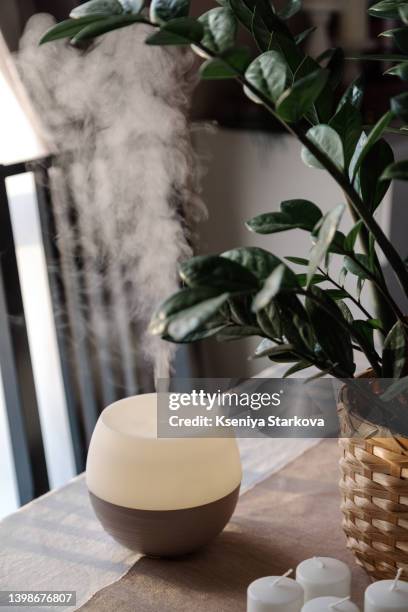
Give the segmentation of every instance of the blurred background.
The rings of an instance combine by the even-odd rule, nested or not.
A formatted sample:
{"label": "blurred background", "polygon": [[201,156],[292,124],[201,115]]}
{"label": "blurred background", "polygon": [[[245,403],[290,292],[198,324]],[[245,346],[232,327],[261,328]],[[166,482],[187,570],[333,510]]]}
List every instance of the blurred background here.
{"label": "blurred background", "polygon": [[[0,518],[41,494],[64,483],[84,469],[87,445],[98,415],[105,405],[127,395],[153,390],[155,376],[167,376],[170,361],[172,377],[245,377],[255,375],[269,364],[247,360],[254,343],[247,340],[222,345],[210,340],[190,347],[182,346],[175,352],[149,340],[145,327],[159,295],[167,296],[177,284],[174,271],[178,260],[194,253],[218,253],[239,246],[261,246],[281,256],[305,256],[310,245],[301,232],[261,237],[247,232],[244,221],[263,212],[278,210],[283,199],[308,198],[326,211],[341,200],[341,194],[324,173],[304,167],[297,142],[283,133],[262,108],[249,102],[236,83],[198,83],[193,92],[176,89],[181,77],[191,83],[192,60],[145,50],[128,27],[126,35],[113,33],[89,48],[73,49],[66,43],[38,48],[39,35],[55,20],[63,20],[77,3],[71,0],[2,0],[0,7],[0,250]],[[366,0],[304,0],[304,10],[290,23],[296,33],[315,25],[318,30],[308,39],[309,51],[315,57],[329,47],[342,46],[348,53],[388,51],[389,40],[377,35],[394,24],[368,19]],[[390,95],[398,92],[401,82],[392,78],[378,82],[385,65],[365,63],[366,84],[365,115],[368,125],[385,109]],[[389,193],[379,221],[405,256],[407,209],[401,203],[407,195],[402,184]],[[344,75],[345,85],[361,70],[360,62],[349,62]],[[192,9],[200,13],[214,4],[196,0]],[[395,140],[396,156],[407,156],[406,144]],[[149,266],[143,260],[152,254]]]}

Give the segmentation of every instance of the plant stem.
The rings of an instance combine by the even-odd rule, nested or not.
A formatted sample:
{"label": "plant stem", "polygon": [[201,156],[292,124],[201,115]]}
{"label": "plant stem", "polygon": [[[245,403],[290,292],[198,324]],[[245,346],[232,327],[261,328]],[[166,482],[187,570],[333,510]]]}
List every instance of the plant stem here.
{"label": "plant stem", "polygon": [[374,318],[365,308],[362,304],[361,301],[356,298],[351,294],[342,286],[338,283],[326,272],[320,267],[319,270],[323,276],[325,276],[326,280],[331,283],[337,288],[347,293],[347,298],[351,300],[361,311],[369,320]]}

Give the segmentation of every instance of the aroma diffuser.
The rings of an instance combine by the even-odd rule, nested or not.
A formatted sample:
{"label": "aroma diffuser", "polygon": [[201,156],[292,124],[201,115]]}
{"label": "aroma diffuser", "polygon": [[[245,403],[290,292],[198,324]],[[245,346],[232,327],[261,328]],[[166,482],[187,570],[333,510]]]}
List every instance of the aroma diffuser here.
{"label": "aroma diffuser", "polygon": [[120,543],[135,551],[153,556],[174,556],[191,552],[212,540],[224,527],[229,520],[236,506],[241,478],[241,467],[238,449],[234,438],[157,438],[157,394],[147,394],[132,397],[116,402],[105,409],[98,420],[91,441],[87,461],[86,478],[92,504],[96,514],[106,531]]}

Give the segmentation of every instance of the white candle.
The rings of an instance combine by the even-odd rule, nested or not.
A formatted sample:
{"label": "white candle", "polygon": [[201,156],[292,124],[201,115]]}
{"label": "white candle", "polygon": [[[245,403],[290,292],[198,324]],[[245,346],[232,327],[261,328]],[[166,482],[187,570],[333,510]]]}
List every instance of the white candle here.
{"label": "white candle", "polygon": [[399,569],[395,580],[384,580],[373,583],[365,590],[365,612],[408,612],[408,582],[399,580],[403,569]]}
{"label": "white candle", "polygon": [[350,595],[351,579],[351,574],[347,565],[339,560],[327,557],[313,557],[315,558],[305,560],[298,565],[296,572],[296,580],[302,585],[305,595],[305,602],[315,598],[327,596],[334,596],[342,598],[346,597]]}
{"label": "white candle", "polygon": [[247,612],[300,612],[303,604],[304,595],[302,587],[294,580],[287,576],[294,570],[290,570],[282,576],[276,576],[264,577],[256,580],[249,585],[247,592]]}
{"label": "white candle", "polygon": [[328,597],[324,597],[316,598],[307,602],[303,607],[301,612],[360,612],[358,607],[352,602],[351,602],[349,597],[345,598],[341,598],[330,596]]}

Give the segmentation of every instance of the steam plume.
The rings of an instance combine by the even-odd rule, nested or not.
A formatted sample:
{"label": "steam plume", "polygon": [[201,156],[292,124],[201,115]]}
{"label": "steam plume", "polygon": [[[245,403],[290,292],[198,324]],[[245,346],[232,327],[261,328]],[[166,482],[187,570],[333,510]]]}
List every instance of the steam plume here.
{"label": "steam plume", "polygon": [[[206,212],[198,194],[197,162],[191,147],[187,112],[191,87],[188,75],[192,66],[189,53],[147,46],[143,43],[149,29],[142,25],[113,32],[97,40],[89,50],[80,52],[62,41],[38,47],[40,36],[55,22],[49,15],[36,15],[31,19],[21,40],[18,62],[21,76],[47,129],[49,142],[56,152],[67,156],[50,171],[54,206],[65,275],[72,279],[68,300],[80,300],[84,318],[77,331],[79,341],[83,335],[94,334],[102,362],[104,357],[103,343],[110,349],[114,347],[125,369],[125,386],[129,393],[137,387],[134,379],[135,347],[140,354],[136,357],[153,365],[157,377],[167,377],[173,351],[172,345],[151,336],[145,331],[153,309],[177,288],[176,263],[192,254],[189,230]],[[84,266],[79,281],[76,260],[79,250],[83,255]],[[73,206],[77,217],[75,229],[69,221]],[[137,343],[132,342],[131,325],[137,329]]]}

